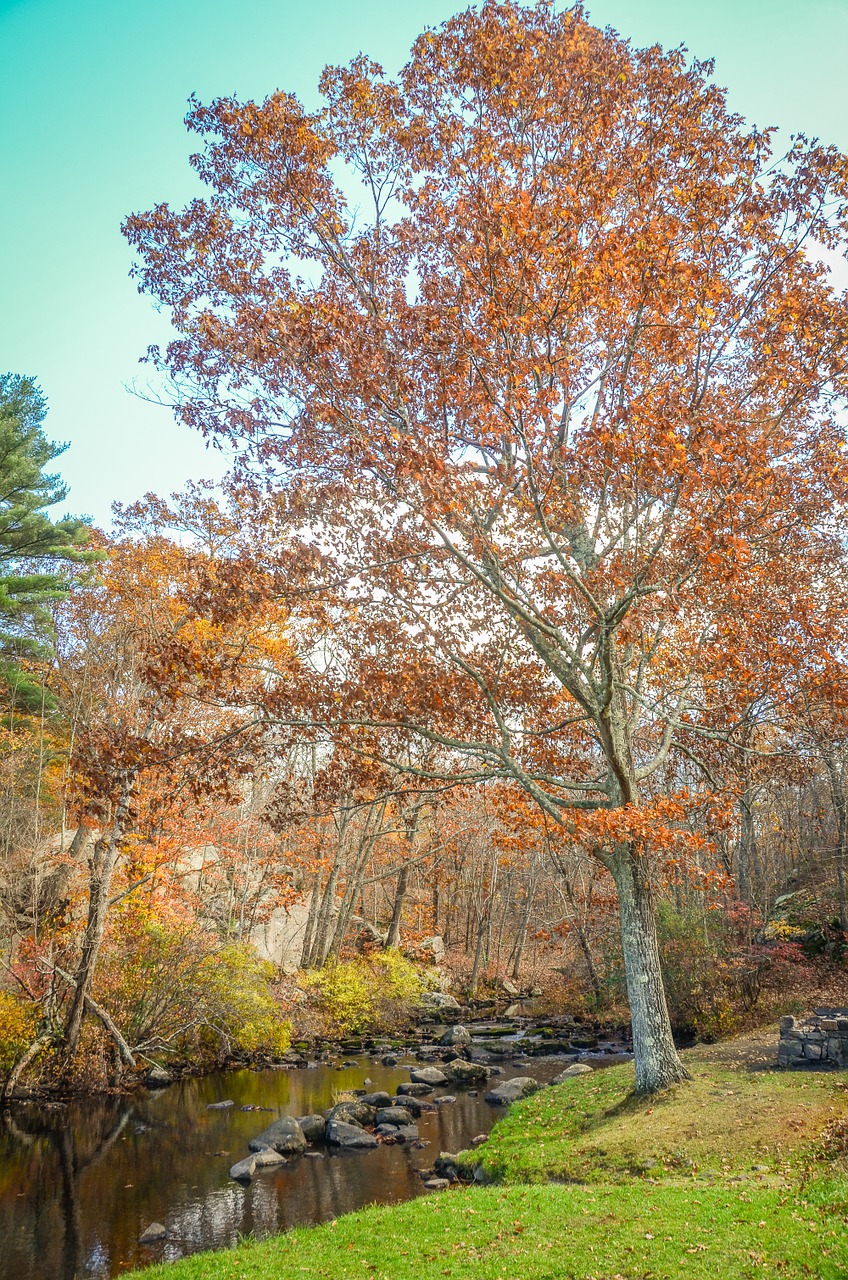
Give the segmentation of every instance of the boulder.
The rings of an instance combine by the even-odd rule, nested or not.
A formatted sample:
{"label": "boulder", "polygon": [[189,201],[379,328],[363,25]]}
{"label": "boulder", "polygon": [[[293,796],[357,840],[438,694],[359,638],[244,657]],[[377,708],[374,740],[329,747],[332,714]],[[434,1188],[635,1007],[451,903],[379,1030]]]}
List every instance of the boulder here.
{"label": "boulder", "polygon": [[444,1095],[435,1099],[436,1106],[441,1106],[447,1104],[455,1103],[457,1099],[454,1095]]}
{"label": "boulder", "polygon": [[151,1244],[159,1242],[165,1239],[168,1233],[166,1228],[162,1223],[154,1222],[147,1226],[138,1239],[140,1244]]}
{"label": "boulder", "polygon": [[551,1082],[551,1084],[559,1084],[571,1078],[592,1073],[592,1067],[585,1063],[574,1063],[558,1074]]}
{"label": "boulder", "polygon": [[396,1127],[413,1123],[415,1117],[411,1114],[410,1110],[404,1107],[392,1107],[382,1108],[377,1111],[375,1120],[377,1127],[388,1125]]}
{"label": "boulder", "polygon": [[331,1120],[327,1122],[326,1139],[329,1145],[347,1149],[364,1149],[376,1147],[378,1143],[375,1137],[360,1127],[346,1123],[340,1120]]}
{"label": "boulder", "polygon": [[302,1153],[308,1143],[299,1123],[294,1117],[281,1117],[270,1125],[260,1134],[248,1143],[250,1152],[257,1152],[267,1147],[271,1147],[282,1155]]}
{"label": "boulder", "polygon": [[147,1089],[155,1089],[164,1088],[170,1086],[173,1082],[171,1074],[164,1068],[160,1066],[152,1066],[146,1074],[144,1082]]}
{"label": "boulder", "polygon": [[305,1137],[308,1143],[322,1142],[324,1140],[326,1128],[326,1121],[324,1116],[319,1114],[312,1114],[298,1118],[298,1122]]}
{"label": "boulder", "polygon": [[502,980],[501,986],[503,991],[508,995],[512,997],[517,997],[519,994],[519,990],[513,982],[507,978]]}
{"label": "boulder", "polygon": [[426,1189],[432,1191],[442,1191],[446,1189],[451,1185],[447,1178],[428,1178],[423,1184]]}
{"label": "boulder", "polygon": [[407,1095],[395,1099],[394,1106],[400,1108],[407,1112],[415,1119],[419,1118],[423,1110],[431,1109],[431,1104],[422,1102],[413,1096]]}
{"label": "boulder", "polygon": [[417,1125],[413,1124],[399,1126],[394,1132],[398,1141],[402,1143],[407,1142],[417,1141],[419,1137],[419,1131]]}
{"label": "boulder", "polygon": [[235,1180],[243,1182],[250,1182],[256,1170],[256,1157],[252,1155],[233,1165],[229,1171],[229,1176]]}
{"label": "boulder", "polygon": [[439,1012],[459,1010],[461,1006],[453,996],[442,992],[435,991],[422,993],[418,1000],[418,1004],[426,1010],[433,1010]]}
{"label": "boulder", "polygon": [[460,1084],[484,1081],[488,1078],[488,1070],[484,1065],[465,1061],[460,1058],[448,1064],[447,1069],[449,1079]]}
{"label": "boulder", "polygon": [[472,1038],[470,1033],[463,1025],[455,1025],[448,1029],[440,1040],[440,1044],[444,1046],[454,1047],[458,1045],[470,1046]]}
{"label": "boulder", "polygon": [[[397,1095],[404,1097],[423,1097],[433,1092],[435,1086],[422,1081],[416,1081],[408,1083],[402,1083],[397,1086]],[[448,1077],[444,1077],[445,1081]]]}
{"label": "boulder", "polygon": [[439,935],[434,935],[418,942],[406,949],[406,954],[413,958],[431,964],[440,965],[445,955],[445,945],[443,937]]}
{"label": "boulder", "polygon": [[392,1054],[387,1054],[382,1057],[381,1064],[387,1067],[393,1067],[398,1065],[398,1058]]}
{"label": "boulder", "polygon": [[235,1105],[233,1100],[224,1100],[216,1103],[207,1104],[207,1110],[222,1110],[231,1108]]}
{"label": "boulder", "polygon": [[387,1091],[379,1091],[363,1095],[359,1100],[361,1102],[376,1109],[387,1107],[392,1105],[392,1097]]}
{"label": "boulder", "polygon": [[274,1149],[270,1147],[265,1147],[254,1156],[256,1169],[277,1167],[286,1163],[286,1158]]}
{"label": "boulder", "polygon": [[448,1078],[444,1072],[435,1067],[425,1067],[412,1070],[410,1074],[412,1083],[423,1083],[433,1086],[437,1086],[447,1083]]}
{"label": "boulder", "polygon": [[531,1077],[516,1077],[502,1083],[485,1095],[485,1101],[490,1104],[506,1106],[537,1091],[540,1087],[538,1081]]}
{"label": "boulder", "polygon": [[374,1123],[376,1109],[358,1098],[356,1101],[344,1101],[336,1104],[325,1113],[327,1122],[336,1120],[363,1128]]}

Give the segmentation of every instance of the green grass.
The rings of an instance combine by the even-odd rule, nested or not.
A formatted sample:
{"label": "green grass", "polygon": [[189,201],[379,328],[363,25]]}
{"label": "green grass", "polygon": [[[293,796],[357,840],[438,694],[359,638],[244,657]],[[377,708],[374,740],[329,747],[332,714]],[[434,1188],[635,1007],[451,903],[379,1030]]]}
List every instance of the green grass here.
{"label": "green grass", "polygon": [[810,1144],[834,1117],[848,1115],[848,1095],[834,1075],[767,1071],[749,1072],[701,1059],[694,1052],[687,1057],[692,1080],[650,1100],[632,1097],[632,1068],[613,1068],[591,1077],[580,1077],[540,1092],[513,1107],[481,1150],[465,1153],[465,1163],[480,1164],[501,1182],[547,1182],[553,1179],[581,1182],[625,1182],[640,1174],[662,1179],[696,1176],[726,1178],[749,1173],[752,1165],[764,1165],[776,1175],[794,1175],[804,1164]]}
{"label": "green grass", "polygon": [[848,1182],[806,1196],[794,1195],[777,1187],[657,1186],[534,1186],[459,1190],[423,1198],[402,1206],[359,1211],[326,1226],[294,1232],[222,1254],[206,1254],[142,1273],[150,1280],[282,1280],[311,1276],[342,1280],[419,1280],[445,1276],[484,1280],[626,1280],[682,1276],[689,1280],[740,1280],[744,1277],[810,1277],[832,1280],[848,1275]]}
{"label": "green grass", "polygon": [[224,1253],[206,1254],[138,1273],[145,1280],[291,1280],[303,1276],[390,1280],[672,1280],[740,1280],[756,1277],[844,1279],[848,1276],[848,1174],[842,1137],[830,1144],[829,1159],[821,1159],[818,1137],[829,1123],[848,1120],[848,1090],[838,1076],[752,1071],[720,1048],[687,1054],[692,1081],[650,1101],[630,1097],[631,1072],[617,1068],[543,1091],[510,1109],[485,1146],[466,1156],[500,1181],[493,1186],[454,1189],[395,1207],[366,1209],[321,1227],[300,1230]]}

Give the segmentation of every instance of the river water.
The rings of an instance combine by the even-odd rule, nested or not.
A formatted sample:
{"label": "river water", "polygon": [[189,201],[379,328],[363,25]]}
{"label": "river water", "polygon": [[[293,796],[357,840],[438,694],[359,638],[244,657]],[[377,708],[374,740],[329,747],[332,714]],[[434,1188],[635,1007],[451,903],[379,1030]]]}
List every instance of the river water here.
{"label": "river water", "polygon": [[[358,1088],[393,1090],[409,1077],[409,1067],[385,1068],[364,1057],[353,1066],[220,1073],[129,1098],[82,1099],[63,1107],[25,1106],[0,1119],[0,1280],[106,1280],[134,1267],[207,1249],[229,1247],[248,1234],[259,1238],[303,1224],[322,1222],[372,1202],[395,1203],[423,1193],[417,1170],[431,1166],[438,1152],[466,1148],[475,1135],[488,1132],[499,1113],[483,1101],[484,1086],[476,1098],[457,1088],[456,1101],[422,1114],[418,1123],[423,1149],[407,1145],[383,1146],[362,1152],[302,1156],[278,1168],[259,1172],[246,1188],[228,1178],[229,1167],[248,1154],[246,1144],[280,1114],[297,1116],[323,1111],[333,1104],[335,1093]],[[503,1067],[503,1079],[522,1074],[549,1081],[564,1064],[552,1058]],[[168,1240],[152,1246],[138,1244],[138,1236],[155,1220],[168,1228]],[[234,1108],[208,1111],[208,1104],[232,1098]]]}

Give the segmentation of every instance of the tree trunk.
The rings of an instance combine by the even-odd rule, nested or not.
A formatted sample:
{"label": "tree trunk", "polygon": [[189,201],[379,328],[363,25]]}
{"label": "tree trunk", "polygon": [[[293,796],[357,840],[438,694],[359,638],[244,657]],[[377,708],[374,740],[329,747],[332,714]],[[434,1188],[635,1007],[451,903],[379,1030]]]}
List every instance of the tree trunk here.
{"label": "tree trunk", "polygon": [[[108,1011],[94,1001],[90,996],[85,996],[85,1007],[97,1017],[113,1040],[117,1048],[122,1064],[134,1070],[137,1064],[130,1048]],[[76,983],[74,978],[59,967],[54,965],[54,972],[76,990]]]}
{"label": "tree trunk", "polygon": [[513,952],[514,958],[511,971],[511,979],[515,984],[519,981],[521,965],[532,911],[534,889],[536,884],[532,882],[528,888],[519,928]]}
{"label": "tree trunk", "polygon": [[484,913],[479,914],[477,918],[477,937],[473,964],[469,984],[469,990],[472,998],[476,998],[479,978],[479,974],[486,931],[487,920],[484,908]]}
{"label": "tree trunk", "polygon": [[304,934],[300,962],[300,967],[307,970],[310,966],[313,937],[321,898],[320,877],[317,873],[313,878],[312,883],[308,913]]}
{"label": "tree trunk", "polygon": [[332,909],[336,900],[336,888],[340,875],[340,853],[337,851],[332,869],[327,883],[324,889],[319,909],[315,933],[309,959],[309,968],[320,968],[326,959],[329,942],[329,934],[332,917]]}
{"label": "tree trunk", "polygon": [[119,853],[124,826],[128,815],[133,778],[127,775],[123,780],[108,836],[102,833],[94,844],[90,858],[88,914],[80,962],[73,980],[76,986],[64,1033],[64,1050],[66,1057],[71,1058],[77,1049],[96,964],[106,927],[112,878]]}
{"label": "tree trunk", "polygon": [[674,1044],[663,984],[656,932],[652,891],[639,858],[628,848],[617,853],[610,866],[618,892],[623,950],[632,1027],[636,1092],[646,1094],[657,1092],[689,1077],[679,1058]]}
{"label": "tree trunk", "polygon": [[386,940],[386,948],[398,948],[401,940],[400,927],[403,907],[408,887],[409,873],[408,865],[404,865],[401,869],[398,877],[392,915]]}
{"label": "tree trunk", "polygon": [[844,933],[848,932],[848,877],[845,872],[848,861],[848,795],[846,789],[845,766],[837,757],[835,751],[829,750],[823,752],[828,775],[837,828],[835,854],[840,928]]}
{"label": "tree trunk", "polygon": [[601,1009],[603,1002],[603,992],[591,948],[587,932],[581,921],[577,920],[574,924],[579,947],[583,957],[594,998],[596,1009]]}
{"label": "tree trunk", "polygon": [[0,1095],[0,1104],[4,1104],[12,1098],[17,1084],[30,1064],[37,1059],[43,1050],[55,1043],[56,1037],[51,1033],[45,1033],[38,1036],[30,1045],[14,1066],[6,1080]]}
{"label": "tree trunk", "polygon": [[753,888],[752,879],[756,873],[758,856],[753,806],[754,796],[753,788],[746,787],[739,800],[740,822],[740,833],[738,853],[737,880],[739,898],[750,906],[753,899]]}
{"label": "tree trunk", "polygon": [[330,957],[338,958],[348,930],[356,902],[359,897],[367,863],[379,834],[379,829],[386,807],[385,802],[377,809],[372,805],[367,815],[365,827],[360,836],[353,867],[347,872],[345,890],[338,912],[330,943],[321,963]]}
{"label": "tree trunk", "polygon": [[[587,930],[583,921],[571,877],[562,869],[563,889],[570,911],[580,950],[583,957],[595,1001],[596,1008],[600,1009],[603,1002],[603,993],[594,960]],[[585,909],[588,914],[591,907],[595,878],[593,873],[585,900]],[[558,864],[562,868],[562,862]]]}

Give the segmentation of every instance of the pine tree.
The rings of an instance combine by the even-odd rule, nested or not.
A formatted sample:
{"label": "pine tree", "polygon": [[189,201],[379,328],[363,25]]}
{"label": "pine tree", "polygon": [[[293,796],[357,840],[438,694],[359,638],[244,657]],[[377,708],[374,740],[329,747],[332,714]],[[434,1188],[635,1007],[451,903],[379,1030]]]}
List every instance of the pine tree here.
{"label": "pine tree", "polygon": [[16,711],[36,710],[43,702],[42,687],[26,671],[26,660],[36,660],[50,652],[51,603],[63,597],[71,586],[66,564],[90,561],[96,554],[89,548],[89,525],[83,518],[67,516],[53,522],[46,510],[65,500],[68,490],[58,475],[44,471],[68,447],[49,441],[41,428],[48,405],[34,378],[13,374],[0,375],[0,699]]}

